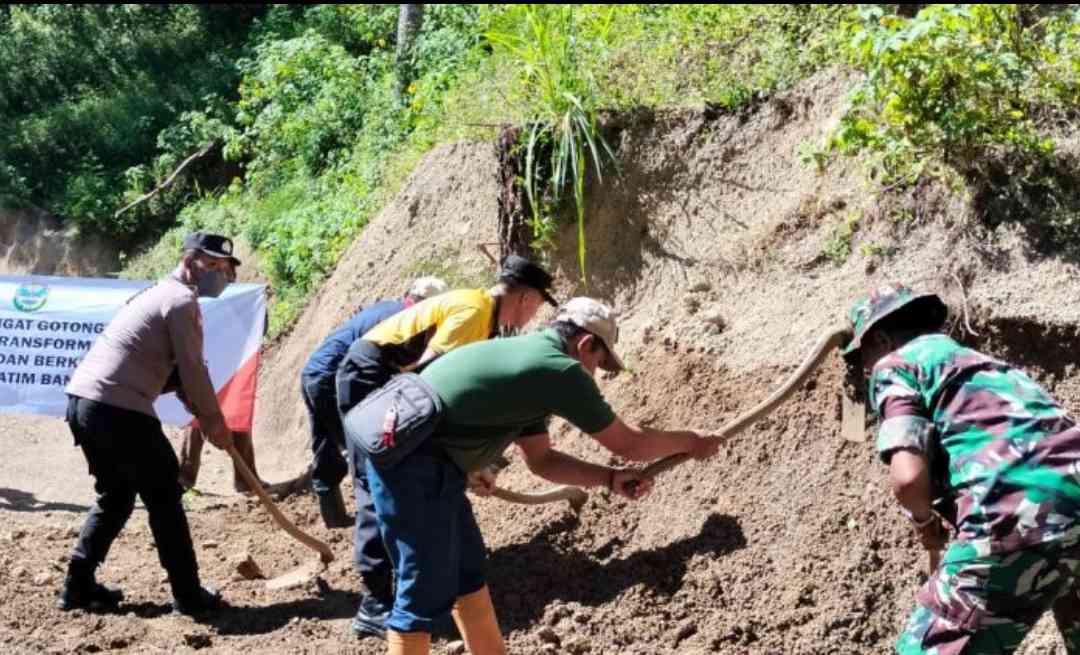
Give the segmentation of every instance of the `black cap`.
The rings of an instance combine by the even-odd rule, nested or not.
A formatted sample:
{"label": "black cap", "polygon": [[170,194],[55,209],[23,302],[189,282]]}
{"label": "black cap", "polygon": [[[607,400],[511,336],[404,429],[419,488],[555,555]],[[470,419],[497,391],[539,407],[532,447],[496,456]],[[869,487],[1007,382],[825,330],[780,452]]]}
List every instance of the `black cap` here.
{"label": "black cap", "polygon": [[195,250],[212,257],[227,258],[236,266],[240,266],[241,262],[233,254],[233,242],[229,238],[219,235],[201,232],[194,232],[186,237],[183,244],[183,251]]}
{"label": "black cap", "polygon": [[522,286],[527,286],[536,290],[541,294],[545,301],[553,306],[558,308],[558,303],[551,295],[548,290],[552,284],[553,278],[549,273],[539,266],[520,256],[511,254],[504,257],[500,264],[497,281]]}

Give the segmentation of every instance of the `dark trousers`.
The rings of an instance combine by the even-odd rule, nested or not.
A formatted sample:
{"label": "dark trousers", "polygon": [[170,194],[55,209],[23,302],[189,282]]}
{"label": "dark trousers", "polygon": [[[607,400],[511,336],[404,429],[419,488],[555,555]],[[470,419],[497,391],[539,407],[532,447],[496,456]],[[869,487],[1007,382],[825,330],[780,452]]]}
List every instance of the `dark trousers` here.
{"label": "dark trousers", "polygon": [[315,376],[301,375],[301,391],[308,411],[311,431],[311,447],[313,455],[312,480],[312,488],[318,495],[324,495],[339,486],[348,471],[348,466],[342,454],[342,450],[345,446],[342,425],[337,406],[334,376]]}
{"label": "dark trousers", "polygon": [[81,447],[86,458],[98,497],[88,514],[71,557],[71,569],[91,571],[106,560],[109,549],[133,511],[136,494],[144,502],[161,566],[166,570],[174,597],[189,598],[199,590],[198,568],[186,517],[181,501],[182,490],[178,481],[178,462],[175,452],[162,431],[160,422],[156,418],[140,413],[77,397],[70,396],[67,411],[67,420],[77,445]]}
{"label": "dark trousers", "polygon": [[[354,562],[357,571],[370,591],[386,603],[392,601],[391,582],[393,569],[378,526],[365,465],[366,455],[361,448],[355,447],[348,443],[356,506],[354,549]],[[372,344],[368,348],[365,342],[351,346],[348,355],[339,367],[336,379],[339,409],[345,412],[361,402],[369,394],[390,380],[395,370],[380,361],[378,348]],[[343,431],[339,414],[338,429]]]}
{"label": "dark trousers", "polygon": [[354,565],[368,591],[386,604],[391,604],[393,598],[392,591],[393,570],[391,561],[378,526],[375,507],[366,468],[366,453],[360,448],[349,446],[349,453],[354,473],[353,478],[356,515],[354,534]]}

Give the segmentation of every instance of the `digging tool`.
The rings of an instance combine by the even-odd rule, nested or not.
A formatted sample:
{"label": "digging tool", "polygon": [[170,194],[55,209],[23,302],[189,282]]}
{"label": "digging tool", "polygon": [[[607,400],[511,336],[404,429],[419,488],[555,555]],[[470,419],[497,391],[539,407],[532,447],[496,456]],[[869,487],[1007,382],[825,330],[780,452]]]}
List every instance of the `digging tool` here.
{"label": "digging tool", "polygon": [[[790,378],[767,398],[756,406],[745,412],[721,428],[719,438],[730,438],[745,429],[786,400],[821,364],[833,350],[843,345],[850,337],[850,331],[846,326],[831,330],[821,337],[814,349]],[[654,477],[675,467],[690,459],[688,454],[682,453],[664,458],[647,466],[644,472],[647,477]]]}
{"label": "digging tool", "polygon": [[[840,347],[851,338],[850,328],[838,327],[827,331],[816,344],[814,349],[790,378],[767,398],[756,406],[740,415],[721,429],[717,438],[731,438],[771,411],[789,397],[822,363],[833,350]],[[511,492],[498,488],[492,494],[510,502],[526,504],[540,504],[564,499],[561,494],[577,487],[560,487],[542,494],[528,494]],[[675,467],[691,458],[686,454],[677,454],[659,460],[646,467],[644,474],[648,477],[654,477]],[[865,428],[865,410],[863,408],[862,423],[860,430]],[[853,426],[857,419],[853,417],[850,421]]]}
{"label": "digging tool", "polygon": [[272,517],[279,527],[283,528],[288,534],[309,548],[319,553],[319,559],[311,561],[282,575],[267,581],[266,588],[273,590],[286,589],[302,585],[313,579],[326,570],[328,563],[334,560],[334,553],[327,544],[309,535],[298,528],[282,513],[240,456],[235,447],[230,444],[226,450],[236,465],[237,469]]}
{"label": "digging tool", "polygon": [[310,490],[313,469],[309,466],[303,473],[291,479],[277,483],[269,484],[265,487],[266,491],[279,502],[287,498],[291,495],[304,492]]}
{"label": "digging tool", "polygon": [[866,410],[865,403],[858,399],[851,397],[853,396],[842,389],[841,394],[842,411],[841,416],[841,435],[844,440],[860,443],[864,442],[866,437]]}
{"label": "digging tool", "polygon": [[548,491],[532,494],[520,493],[497,487],[492,492],[493,496],[512,503],[530,505],[537,505],[564,500],[568,502],[573,511],[579,511],[587,499],[587,493],[581,488],[570,486],[561,486]]}

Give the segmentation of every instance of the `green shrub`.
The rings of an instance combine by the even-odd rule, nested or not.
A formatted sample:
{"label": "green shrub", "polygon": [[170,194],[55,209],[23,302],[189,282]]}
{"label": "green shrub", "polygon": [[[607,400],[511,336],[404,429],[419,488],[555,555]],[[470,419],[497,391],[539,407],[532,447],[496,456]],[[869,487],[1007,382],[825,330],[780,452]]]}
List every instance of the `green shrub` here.
{"label": "green shrub", "polygon": [[300,166],[308,172],[316,174],[335,165],[335,161],[363,124],[371,83],[381,76],[380,59],[352,57],[345,49],[313,31],[309,31],[301,36],[282,41],[272,40],[257,45],[254,56],[239,62],[244,75],[240,88],[237,120],[242,129],[229,144],[229,156],[247,159],[249,175],[259,181],[265,176],[280,177],[280,167]]}
{"label": "green shrub", "polygon": [[731,109],[790,87],[821,67],[839,61],[843,34],[840,27],[855,14],[851,5],[699,4],[695,5],[618,5],[607,31],[611,41],[597,77],[605,106],[620,108],[644,106],[686,106],[707,103]]}
{"label": "green shrub", "polygon": [[126,247],[157,231],[159,223],[146,211],[114,218],[132,181],[139,178],[126,171],[152,161],[157,153],[156,136],[184,110],[202,105],[205,97],[227,95],[238,77],[232,61],[257,10],[246,6],[219,8],[189,5],[29,5],[5,7],[0,35],[0,116],[6,126],[0,138],[0,192],[42,207],[89,230],[111,235]]}
{"label": "green shrub", "polygon": [[862,217],[861,213],[853,211],[846,217],[832,226],[822,246],[822,255],[836,266],[842,266],[851,255],[854,236],[858,229]]}
{"label": "green shrub", "polygon": [[533,209],[531,220],[535,246],[546,247],[554,234],[563,194],[572,189],[577,217],[579,268],[585,277],[585,256],[583,182],[589,159],[600,177],[604,163],[615,160],[596,125],[600,110],[630,110],[642,106],[686,106],[707,103],[731,109],[789,87],[821,67],[840,59],[842,26],[854,16],[854,8],[841,5],[807,6],[775,5],[513,5],[488,8],[482,16],[487,38],[495,45],[495,59],[514,72],[510,80],[494,78],[506,91],[485,95],[501,105],[490,110],[502,120],[526,125],[522,151],[526,161],[525,187]]}
{"label": "green shrub", "polygon": [[598,38],[591,41],[578,38],[574,7],[565,5],[529,5],[520,9],[519,19],[525,28],[523,34],[489,31],[486,38],[507,54],[518,70],[511,96],[526,105],[527,137],[524,145],[525,171],[524,185],[532,210],[532,226],[536,245],[543,247],[551,245],[557,211],[567,186],[571,186],[577,217],[579,266],[583,281],[585,277],[586,242],[584,230],[585,184],[587,157],[591,158],[598,178],[602,178],[603,161],[615,162],[614,155],[597,127],[597,94],[595,84],[583,62],[590,47],[595,51],[602,50],[605,41],[603,25],[610,25],[611,9],[598,14]]}
{"label": "green shrub", "polygon": [[[192,204],[180,216],[184,229],[214,229],[231,234],[241,234],[257,249],[273,290],[270,334],[278,334],[299,314],[310,291],[328,274],[358,232],[383,205],[396,182],[385,177],[402,161],[414,162],[436,142],[435,134],[446,118],[442,100],[460,72],[484,56],[477,48],[476,7],[427,7],[422,39],[413,67],[418,76],[409,89],[410,101],[403,107],[396,100],[392,45],[383,33],[385,8],[367,6],[347,8],[312,7],[300,18],[282,8],[273,10],[259,27],[260,42],[240,65],[244,72],[234,127],[202,115],[198,118],[224,135],[226,155],[246,160],[247,176],[229,189]],[[344,38],[330,14],[358,25],[368,15],[372,42]],[[286,16],[305,26],[302,33]]]}
{"label": "green shrub", "polygon": [[851,95],[851,106],[831,140],[831,148],[845,153],[870,152],[876,155],[888,182],[915,178],[926,166],[938,161],[964,173],[991,149],[1002,148],[1036,159],[1052,151],[1055,145],[1038,120],[1046,114],[1077,103],[1077,83],[1080,64],[1076,42],[1080,27],[1076,10],[1040,15],[1034,6],[1014,5],[929,5],[911,19],[885,14],[880,6],[870,5],[862,11],[862,20],[852,25],[849,52],[853,63],[867,71],[866,81]]}

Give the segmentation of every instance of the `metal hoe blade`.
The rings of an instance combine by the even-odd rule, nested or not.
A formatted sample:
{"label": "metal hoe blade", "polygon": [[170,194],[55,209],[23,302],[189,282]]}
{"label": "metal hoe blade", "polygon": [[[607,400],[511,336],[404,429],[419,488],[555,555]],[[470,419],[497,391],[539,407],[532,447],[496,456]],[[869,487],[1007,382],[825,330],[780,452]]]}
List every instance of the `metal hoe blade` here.
{"label": "metal hoe blade", "polygon": [[315,579],[327,569],[327,564],[320,559],[311,560],[288,572],[267,581],[265,587],[269,590],[285,590],[303,586]]}
{"label": "metal hoe blade", "polygon": [[278,525],[295,539],[319,554],[319,558],[301,566],[294,570],[270,580],[266,584],[267,589],[278,590],[302,585],[316,577],[325,570],[329,562],[334,561],[334,555],[329,545],[302,531],[282,513],[238,454],[234,447],[230,445],[227,449],[242,476]]}
{"label": "metal hoe blade", "polygon": [[866,435],[866,408],[864,403],[853,398],[843,390],[841,390],[842,415],[841,420],[841,435],[845,440],[860,443],[865,441]]}

